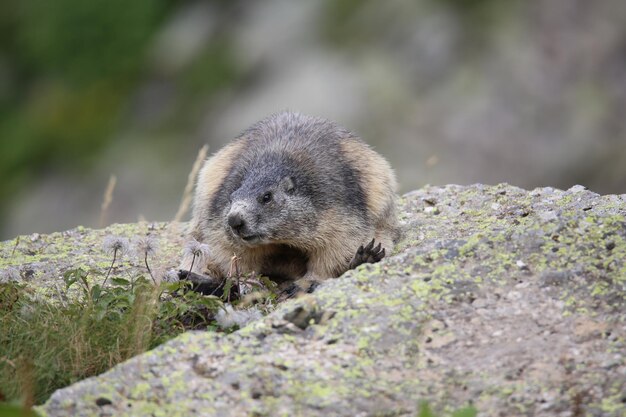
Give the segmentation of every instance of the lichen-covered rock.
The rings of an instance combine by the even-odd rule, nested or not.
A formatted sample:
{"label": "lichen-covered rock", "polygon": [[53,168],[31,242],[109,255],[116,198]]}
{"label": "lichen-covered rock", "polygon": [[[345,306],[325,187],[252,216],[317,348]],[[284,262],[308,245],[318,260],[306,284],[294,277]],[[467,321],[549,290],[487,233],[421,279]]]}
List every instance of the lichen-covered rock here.
{"label": "lichen-covered rock", "polygon": [[[145,263],[146,238],[150,238],[151,243],[154,247],[149,252],[149,264],[159,279],[163,279],[167,271],[176,267],[179,263],[181,250],[184,243],[184,225],[177,223],[135,223],[131,224],[115,224],[100,230],[87,229],[81,226],[67,231],[44,235],[36,233],[0,243],[0,277],[7,271],[11,271],[43,295],[57,296],[64,272],[81,267],[89,273],[87,279],[91,281],[95,279],[101,280],[111,267],[111,275],[120,276],[148,275]],[[120,242],[122,249],[116,255],[115,263],[112,265],[113,255],[110,242]]]}
{"label": "lichen-covered rock", "polygon": [[507,185],[489,186],[465,186],[427,187],[404,196],[400,207],[405,234],[394,253],[379,264],[364,265],[338,279],[325,282],[315,293],[283,304],[275,312],[230,335],[207,332],[187,333],[100,376],[57,391],[39,411],[48,416],[185,416],[189,415],[324,416],[415,416],[419,400],[428,400],[436,410],[451,410],[472,402],[484,416],[626,416],[626,196],[600,196],[577,186],[567,191],[545,188],[527,191]]}

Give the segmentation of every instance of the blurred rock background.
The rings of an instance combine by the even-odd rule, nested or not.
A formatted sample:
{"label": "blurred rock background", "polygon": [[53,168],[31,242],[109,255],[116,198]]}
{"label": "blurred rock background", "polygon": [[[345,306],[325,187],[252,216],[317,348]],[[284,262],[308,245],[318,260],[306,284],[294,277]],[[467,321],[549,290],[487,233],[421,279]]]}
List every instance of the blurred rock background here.
{"label": "blurred rock background", "polygon": [[619,0],[596,2],[581,0],[326,0],[322,1],[268,0],[175,1],[171,0],[23,0],[0,3],[0,240],[26,233],[60,231],[77,225],[98,226],[104,190],[111,174],[118,176],[107,222],[171,219],[176,212],[189,171],[200,147],[207,142],[213,152],[255,121],[272,112],[290,109],[330,118],[355,131],[389,159],[399,175],[402,192],[427,184],[507,182],[527,188],[547,185],[566,188],[579,182],[600,193],[626,193],[626,2]]}

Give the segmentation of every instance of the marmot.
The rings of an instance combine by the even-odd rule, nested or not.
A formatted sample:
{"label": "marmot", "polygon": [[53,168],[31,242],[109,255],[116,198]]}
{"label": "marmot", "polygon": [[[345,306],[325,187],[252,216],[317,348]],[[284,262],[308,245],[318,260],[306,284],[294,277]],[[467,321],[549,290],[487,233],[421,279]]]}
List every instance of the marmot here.
{"label": "marmot", "polygon": [[[192,218],[190,224],[190,237],[209,245],[210,253],[205,262],[194,262],[192,272],[223,279],[229,272],[233,255],[238,257],[239,272],[259,272],[285,287],[298,280],[302,289],[304,284],[339,276],[347,270],[366,262],[377,262],[392,248],[398,234],[396,211],[396,178],[388,162],[355,135],[330,121],[291,112],[282,112],[257,122],[232,142],[205,161],[197,180]],[[186,255],[180,266],[182,273],[191,267],[192,255]]]}

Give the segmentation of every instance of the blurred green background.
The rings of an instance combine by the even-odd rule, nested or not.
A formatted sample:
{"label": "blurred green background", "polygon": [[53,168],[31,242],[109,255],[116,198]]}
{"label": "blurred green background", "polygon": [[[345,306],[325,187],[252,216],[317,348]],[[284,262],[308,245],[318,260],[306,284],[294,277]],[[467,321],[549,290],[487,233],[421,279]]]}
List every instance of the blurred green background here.
{"label": "blurred green background", "polygon": [[0,240],[26,233],[60,231],[77,225],[98,226],[103,192],[112,173],[118,180],[106,221],[167,220],[174,217],[188,173],[199,148],[207,142],[213,152],[255,121],[278,110],[291,109],[330,118],[355,131],[389,159],[397,171],[403,192],[426,184],[507,182],[523,187],[550,186],[566,188],[579,183],[601,193],[626,193],[626,2],[619,0],[593,2],[578,0],[399,0],[391,2],[346,0],[190,1],[156,0],[25,0],[0,2]]}

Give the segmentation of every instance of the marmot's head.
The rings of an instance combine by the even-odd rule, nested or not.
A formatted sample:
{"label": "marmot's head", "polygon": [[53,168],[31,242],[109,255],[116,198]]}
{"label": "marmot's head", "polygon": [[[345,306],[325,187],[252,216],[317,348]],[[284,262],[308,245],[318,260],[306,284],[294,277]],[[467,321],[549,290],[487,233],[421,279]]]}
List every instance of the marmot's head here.
{"label": "marmot's head", "polygon": [[243,174],[240,186],[230,194],[229,205],[224,208],[223,225],[230,239],[234,244],[248,247],[274,243],[295,244],[306,239],[315,228],[317,221],[313,204],[309,197],[306,179],[299,173],[289,170],[285,161],[270,161],[266,160],[247,169]]}

